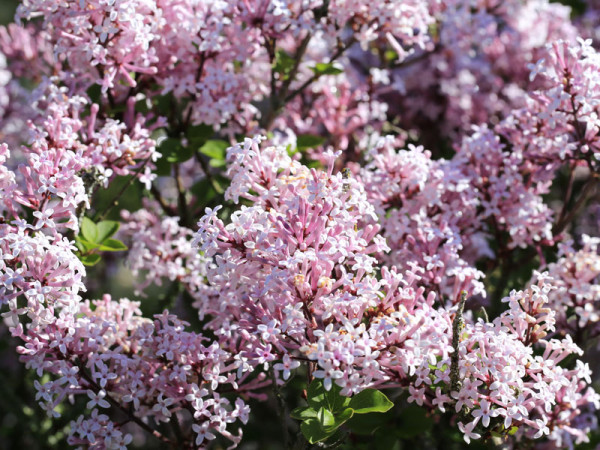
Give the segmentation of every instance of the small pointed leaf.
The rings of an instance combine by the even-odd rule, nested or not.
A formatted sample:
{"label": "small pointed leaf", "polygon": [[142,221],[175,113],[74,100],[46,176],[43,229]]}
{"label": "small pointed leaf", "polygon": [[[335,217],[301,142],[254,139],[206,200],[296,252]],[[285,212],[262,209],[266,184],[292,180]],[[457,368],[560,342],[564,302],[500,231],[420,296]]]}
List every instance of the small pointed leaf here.
{"label": "small pointed leaf", "polygon": [[95,254],[84,255],[80,257],[80,258],[82,262],[85,266],[93,266],[97,264],[101,259],[100,255],[93,253]]}
{"label": "small pointed leaf", "polygon": [[311,418],[316,418],[317,416],[317,411],[314,409],[310,407],[299,407],[292,410],[291,415],[292,418],[300,420],[303,420]]}
{"label": "small pointed leaf", "polygon": [[353,409],[356,414],[365,414],[373,412],[377,412],[381,413],[386,412],[393,407],[393,403],[380,391],[373,389],[366,389],[352,397],[349,403],[349,407]]}
{"label": "small pointed leaf", "polygon": [[96,225],[92,220],[87,217],[84,217],[81,224],[81,233],[85,240],[91,243],[97,242],[98,236],[98,231]]}
{"label": "small pointed leaf", "polygon": [[108,238],[110,239],[107,239],[100,245],[99,250],[102,251],[125,251],[129,248],[121,241],[116,239]]}
{"label": "small pointed leaf", "polygon": [[303,434],[310,444],[314,444],[322,441],[326,439],[335,433],[335,431],[327,431],[322,428],[317,418],[310,418],[301,423],[300,427]]}
{"label": "small pointed leaf", "polygon": [[97,238],[95,242],[100,244],[109,238],[111,238],[118,230],[120,226],[120,223],[116,221],[102,221],[97,224],[97,229],[98,233]]}

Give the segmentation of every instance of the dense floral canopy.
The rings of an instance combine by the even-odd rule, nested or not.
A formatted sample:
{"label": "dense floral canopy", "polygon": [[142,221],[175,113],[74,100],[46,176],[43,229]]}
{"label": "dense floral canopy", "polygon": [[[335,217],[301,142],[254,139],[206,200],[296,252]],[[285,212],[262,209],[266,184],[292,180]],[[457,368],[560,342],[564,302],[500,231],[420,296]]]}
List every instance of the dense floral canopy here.
{"label": "dense floral canopy", "polygon": [[[593,2],[576,18],[566,6],[544,0],[230,0],[22,0],[13,24],[0,28],[0,311],[25,366],[37,375],[35,401],[52,419],[72,414],[66,442],[80,448],[125,448],[159,444],[165,448],[196,448],[244,445],[247,428],[266,429],[251,419],[264,400],[278,409],[283,433],[278,448],[338,445],[360,449],[360,415],[401,411],[411,403],[422,407],[448,440],[458,431],[460,444],[484,441],[519,448],[570,448],[589,441],[596,429],[600,400],[588,362],[596,355],[600,330],[600,198],[600,95],[599,10]],[[166,300],[159,314],[146,313],[158,290]],[[129,298],[120,298],[125,278],[134,283]]]}

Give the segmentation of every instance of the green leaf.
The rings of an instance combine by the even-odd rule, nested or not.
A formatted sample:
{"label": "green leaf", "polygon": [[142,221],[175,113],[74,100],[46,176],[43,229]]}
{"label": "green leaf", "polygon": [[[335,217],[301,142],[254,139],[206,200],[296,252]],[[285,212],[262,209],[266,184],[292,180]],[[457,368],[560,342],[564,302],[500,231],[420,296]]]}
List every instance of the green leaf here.
{"label": "green leaf", "polygon": [[101,259],[101,255],[94,253],[92,254],[84,255],[80,256],[80,259],[82,263],[86,266],[93,266],[97,264]]}
{"label": "green leaf", "polygon": [[171,173],[171,164],[166,158],[162,157],[155,162],[156,169],[154,173],[158,176],[169,176]]}
{"label": "green leaf", "polygon": [[311,67],[311,69],[315,74],[320,76],[323,75],[335,75],[343,73],[343,69],[339,68],[340,67],[335,66],[333,62],[328,63],[316,63],[315,67]]}
{"label": "green leaf", "polygon": [[282,80],[287,80],[295,64],[295,59],[283,50],[279,49],[276,53],[273,68],[275,72],[280,74]]}
{"label": "green leaf", "polygon": [[297,136],[297,149],[300,151],[304,151],[310,148],[316,148],[324,144],[326,140],[325,138],[320,136],[307,134]]}
{"label": "green leaf", "polygon": [[303,434],[310,444],[314,444],[322,441],[326,439],[335,433],[335,430],[331,431],[324,430],[321,426],[319,420],[316,418],[310,418],[301,423],[300,427]]}
{"label": "green leaf", "polygon": [[192,157],[194,153],[193,148],[183,146],[180,139],[174,138],[167,138],[163,140],[157,150],[162,154],[161,160],[162,159],[169,163],[177,163],[186,161]]}
{"label": "green leaf", "polygon": [[101,244],[107,239],[113,236],[118,230],[120,226],[120,223],[116,221],[110,221],[106,220],[108,221],[103,221],[99,222],[96,226],[98,231],[97,238],[95,242]]}
{"label": "green leaf", "polygon": [[373,412],[383,413],[386,412],[393,407],[393,403],[380,391],[373,389],[366,389],[352,397],[349,403],[349,407],[353,409],[356,414],[365,414]]}
{"label": "green leaf", "polygon": [[135,107],[135,111],[138,112],[145,114],[149,112],[150,110],[149,106],[148,105],[148,101],[145,97],[143,99],[136,102]]}
{"label": "green leaf", "polygon": [[170,92],[166,94],[161,96],[154,96],[152,101],[160,115],[167,116],[172,113],[175,104],[175,100],[173,92]]}
{"label": "green leaf", "polygon": [[98,248],[98,244],[90,242],[80,236],[77,236],[75,241],[78,249],[81,253],[86,253]]}
{"label": "green leaf", "polygon": [[334,425],[335,421],[334,416],[331,411],[323,407],[321,407],[317,412],[317,419],[318,419],[321,426],[325,429]]}
{"label": "green leaf", "polygon": [[180,139],[173,138],[171,137],[167,137],[162,140],[159,145],[158,150],[162,155],[163,158],[167,158],[167,160],[173,159],[182,147]]}
{"label": "green leaf", "polygon": [[81,233],[85,240],[91,243],[96,243],[98,238],[98,230],[96,226],[92,220],[87,217],[83,217],[81,225]]}
{"label": "green leaf", "polygon": [[317,416],[317,411],[314,409],[310,407],[299,407],[294,409],[291,413],[291,417],[298,420],[303,420],[311,418],[316,418]]}
{"label": "green leaf", "polygon": [[109,238],[102,242],[102,243],[99,248],[100,251],[124,251],[128,249],[128,248],[122,241],[115,239]]}
{"label": "green leaf", "polygon": [[396,422],[396,426],[395,428],[400,438],[411,438],[425,434],[431,430],[433,426],[433,419],[427,415],[427,411],[419,406],[412,404],[402,409],[401,413]]}
{"label": "green leaf", "polygon": [[330,391],[326,391],[327,393],[326,398],[330,409],[336,413],[343,411],[350,404],[351,398],[340,394],[342,388],[333,382]]}
{"label": "green leaf", "polygon": [[351,398],[340,395],[341,387],[334,383],[329,391],[325,390],[322,380],[316,378],[309,386],[307,393],[307,400],[310,406],[317,410],[321,407],[325,407],[335,414],[340,412],[349,405]]}
{"label": "green leaf", "polygon": [[331,425],[331,429],[336,429],[338,428],[354,416],[354,410],[351,408],[345,408],[342,412],[334,416],[334,422],[332,426]]}
{"label": "green leaf", "polygon": [[200,125],[189,126],[186,135],[191,146],[197,148],[201,146],[209,139],[214,135],[214,131],[212,126],[204,124],[198,124]]}
{"label": "green leaf", "polygon": [[209,202],[215,198],[218,194],[211,183],[209,179],[205,178],[198,182],[193,185],[190,189],[191,193],[196,197],[198,201],[198,205],[202,206],[206,206]]}
{"label": "green leaf", "polygon": [[208,140],[200,149],[200,153],[205,155],[214,160],[225,161],[226,155],[226,150],[229,146],[228,142],[221,140]]}
{"label": "green leaf", "polygon": [[352,418],[348,421],[347,426],[349,426],[353,434],[365,436],[374,435],[378,430],[394,420],[393,411],[388,411],[388,413],[378,414],[354,414]]}
{"label": "green leaf", "polygon": [[325,405],[326,399],[326,392],[323,385],[321,380],[315,379],[310,384],[307,390],[307,400],[309,405],[317,411],[321,406]]}
{"label": "green leaf", "polygon": [[221,167],[225,167],[226,165],[226,161],[224,160],[218,160],[212,159],[211,161],[210,159],[209,165],[212,167],[218,168]]}
{"label": "green leaf", "polygon": [[101,88],[102,87],[98,84],[93,84],[87,89],[86,94],[89,96],[91,103],[96,103],[96,104],[100,103],[102,95]]}
{"label": "green leaf", "polygon": [[164,128],[158,128],[151,132],[150,138],[155,141],[162,143],[162,141],[168,137],[167,132]]}

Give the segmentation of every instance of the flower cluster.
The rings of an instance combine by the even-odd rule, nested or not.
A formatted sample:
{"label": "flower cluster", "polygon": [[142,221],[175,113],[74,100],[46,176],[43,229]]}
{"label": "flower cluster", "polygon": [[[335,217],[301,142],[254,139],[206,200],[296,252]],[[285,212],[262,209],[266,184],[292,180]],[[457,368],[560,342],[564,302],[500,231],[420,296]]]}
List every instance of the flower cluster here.
{"label": "flower cluster", "polygon": [[[117,302],[106,295],[101,301],[79,303],[77,314],[63,315],[52,323],[24,330],[20,324],[11,333],[25,340],[19,350],[25,363],[40,374],[48,373],[53,375],[52,380],[42,384],[36,382],[36,398],[51,418],[59,416],[56,406],[66,399],[76,397],[85,399],[89,415],[81,415],[71,426],[70,445],[87,445],[91,448],[124,448],[133,438],[122,430],[122,426],[109,419],[102,411],[118,412],[149,431],[147,419],[152,418],[155,423],[166,422],[177,415],[192,425],[196,445],[215,438],[216,432],[237,443],[242,438],[227,430],[227,425],[236,421],[247,422],[249,409],[240,397],[233,403],[219,393],[219,386],[232,384],[237,388],[244,388],[236,383],[245,379],[235,375],[236,365],[232,355],[220,349],[217,342],[204,346],[205,337],[184,330],[185,323],[166,313],[156,316],[154,321],[141,317],[138,303],[123,299]],[[170,442],[168,438],[155,433],[163,441]]]}
{"label": "flower cluster", "polygon": [[[543,435],[548,435],[560,449],[587,441],[586,433],[597,426],[594,411],[599,407],[600,397],[588,385],[591,372],[588,365],[578,361],[576,367],[570,370],[561,367],[560,362],[570,355],[583,353],[569,336],[562,340],[545,338],[554,331],[555,313],[549,306],[549,295],[555,287],[546,274],[537,274],[537,282],[524,291],[513,291],[505,300],[510,308],[491,323],[479,322],[466,326],[462,333],[462,341],[459,348],[461,390],[451,392],[452,405],[458,413],[464,414],[458,427],[465,433],[465,440],[476,439],[491,431],[502,433],[510,432],[513,427],[518,427],[517,435],[538,438]],[[449,361],[439,361],[436,366],[436,373],[443,373],[443,365]],[[428,383],[431,387],[443,376],[438,374],[438,378]],[[436,399],[441,402],[440,394],[436,392]],[[535,348],[544,349],[538,353]]]}
{"label": "flower cluster", "polygon": [[476,245],[476,251],[480,253],[469,257],[466,250],[470,242],[480,244],[485,242],[485,230],[476,228],[477,220],[478,193],[473,191],[472,180],[458,171],[454,165],[445,160],[435,161],[431,159],[431,153],[421,148],[408,145],[408,149],[396,152],[393,137],[387,136],[379,140],[369,154],[370,160],[360,173],[361,178],[367,189],[369,200],[375,205],[386,241],[393,250],[385,258],[386,262],[397,266],[405,270],[414,267],[422,268],[422,283],[443,297],[457,301],[462,290],[467,289],[474,295],[485,293],[482,282],[483,274],[474,267],[474,262],[481,254],[492,251],[485,245]]}
{"label": "flower cluster", "polygon": [[418,53],[403,64],[389,64],[390,85],[381,87],[379,96],[387,98],[392,112],[402,116],[407,128],[417,130],[426,144],[439,143],[439,137],[430,130],[438,130],[442,136],[461,134],[468,131],[471,125],[499,121],[514,108],[524,105],[529,83],[527,64],[535,62],[546,55],[545,44],[558,39],[574,42],[578,32],[568,19],[570,12],[565,6],[544,0],[512,1],[445,2],[436,12],[432,34],[435,44],[433,48]]}
{"label": "flower cluster", "polygon": [[556,321],[559,332],[572,336],[576,342],[581,343],[599,336],[598,324],[599,320],[597,303],[600,299],[600,257],[598,253],[598,247],[600,240],[584,235],[582,249],[576,250],[573,242],[568,242],[559,246],[559,259],[554,263],[548,264],[548,272],[556,280],[554,284],[559,288],[549,295],[549,304],[556,313]]}
{"label": "flower cluster", "polygon": [[127,263],[132,272],[140,282],[137,286],[137,290],[141,292],[151,284],[161,285],[163,279],[175,282],[181,283],[190,294],[195,297],[203,297],[218,294],[206,282],[205,278],[207,274],[209,259],[199,253],[192,244],[193,232],[188,228],[181,226],[176,218],[172,217],[161,218],[151,212],[157,205],[147,202],[146,208],[132,213],[123,210],[123,217],[126,221],[121,232],[128,237],[131,243],[127,259]]}
{"label": "flower cluster", "polygon": [[539,85],[532,94],[527,106],[520,111],[516,112],[506,126],[507,130],[501,128],[501,132],[508,136],[516,150],[522,153],[533,165],[555,167],[568,160],[573,164],[585,165],[594,171],[598,171],[599,146],[598,97],[600,92],[598,72],[600,65],[600,56],[590,45],[590,41],[581,40],[575,45],[570,45],[564,41],[558,41],[548,46],[548,56],[531,65],[530,79]]}
{"label": "flower cluster", "polygon": [[[466,440],[482,436],[475,431],[478,424],[505,435],[514,427],[527,426],[519,435],[536,438],[547,434],[558,443],[583,441],[592,426],[571,409],[576,405],[589,412],[599,407],[596,393],[579,379],[589,379],[589,368],[581,362],[571,371],[558,364],[571,353],[582,354],[572,340],[543,339],[554,330],[554,313],[547,307],[549,291],[555,287],[542,275],[538,275],[539,282],[523,292],[513,291],[507,300],[510,308],[492,323],[473,322],[460,332],[462,340],[457,350],[451,346],[452,320],[448,311],[435,309],[435,294],[426,295],[419,283],[435,284],[416,261],[406,264],[412,267],[403,273],[382,266],[380,279],[374,277],[375,258],[365,255],[370,249],[374,254],[388,250],[372,233],[378,229],[372,225],[374,211],[356,180],[331,173],[332,161],[327,172],[310,171],[290,158],[283,147],[260,148],[258,139],[248,140],[229,149],[232,181],[229,196],[249,198],[254,203],[234,214],[227,226],[210,210],[200,222],[198,239],[206,256],[215,258],[215,266],[208,271],[208,282],[219,289],[220,297],[201,305],[200,313],[214,316],[209,325],[253,366],[282,359],[288,363],[278,367],[289,371],[293,366],[289,361],[306,359],[318,363],[312,376],[323,379],[326,390],[335,382],[346,396],[370,386],[395,385],[408,387],[410,400],[442,409],[451,404],[459,412],[470,412],[474,420],[460,425]],[[414,158],[387,168],[391,174],[396,171],[403,184],[395,195],[401,204],[416,194],[428,195],[418,182],[428,177],[414,168],[431,161],[422,149],[412,148]],[[460,391],[451,391],[450,354],[459,351]],[[543,356],[534,356],[533,345],[545,348]],[[435,247],[437,236],[422,241]],[[362,236],[371,234],[372,244]],[[380,185],[395,188],[391,182]]]}

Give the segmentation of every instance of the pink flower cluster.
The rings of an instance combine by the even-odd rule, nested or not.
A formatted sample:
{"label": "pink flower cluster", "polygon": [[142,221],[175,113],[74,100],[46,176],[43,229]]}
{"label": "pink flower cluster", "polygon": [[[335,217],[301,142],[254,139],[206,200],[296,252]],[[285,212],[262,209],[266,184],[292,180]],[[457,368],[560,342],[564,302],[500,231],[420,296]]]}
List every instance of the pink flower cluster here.
{"label": "pink flower cluster", "polygon": [[163,279],[182,284],[185,288],[194,298],[215,295],[219,293],[205,283],[210,260],[198,252],[196,247],[192,245],[193,231],[180,225],[177,218],[171,217],[159,217],[150,211],[157,209],[157,205],[147,201],[145,208],[133,213],[124,210],[122,215],[126,221],[122,230],[123,234],[129,237],[130,245],[127,261],[128,266],[140,282],[136,287],[140,293],[151,284],[161,285]]}
{"label": "pink flower cluster", "polygon": [[[372,225],[374,212],[361,185],[354,179],[331,173],[332,159],[327,172],[311,171],[291,159],[283,147],[259,148],[260,139],[248,140],[229,149],[232,183],[228,196],[249,198],[254,204],[235,212],[227,226],[210,210],[199,223],[198,240],[206,257],[214,257],[215,265],[208,270],[208,282],[219,289],[220,297],[208,298],[199,311],[212,316],[209,326],[251,366],[284,360],[279,369],[292,370],[292,361],[315,361],[318,366],[312,376],[323,379],[327,390],[335,382],[346,396],[370,386],[408,386],[409,400],[445,410],[447,405],[472,416],[472,421],[459,423],[467,441],[481,437],[476,426],[506,435],[514,425],[520,430],[519,435],[536,438],[547,434],[560,445],[582,442],[594,424],[582,420],[581,411],[591,413],[600,406],[598,396],[589,386],[589,367],[579,362],[574,370],[566,370],[558,364],[571,353],[582,354],[570,338],[544,340],[547,334],[554,331],[555,313],[547,306],[549,293],[554,287],[544,275],[538,275],[538,283],[522,293],[513,291],[507,300],[510,308],[492,323],[471,322],[460,333],[459,359],[460,391],[450,391],[452,312],[434,307],[436,295],[417,285],[436,283],[415,260],[406,263],[410,268],[403,272],[383,266],[376,277],[377,260],[368,254],[388,251],[376,233],[380,226]],[[403,165],[387,166],[389,172],[407,170],[398,191],[420,193],[419,178],[418,164],[431,163],[426,152],[413,147],[414,158]],[[543,356],[535,356],[534,345],[544,349]],[[435,247],[437,237],[421,240]],[[394,187],[393,182],[380,185]]]}
{"label": "pink flower cluster", "polygon": [[[36,399],[52,418],[60,416],[55,407],[66,399],[80,396],[87,401],[86,408],[91,412],[89,416],[81,415],[71,426],[70,445],[86,445],[92,448],[124,448],[132,439],[131,435],[124,433],[121,426],[100,412],[108,410],[120,411],[146,430],[153,431],[147,422],[150,417],[156,424],[167,421],[179,414],[194,431],[196,446],[215,438],[216,432],[236,443],[242,438],[227,430],[227,425],[238,421],[246,423],[249,409],[239,397],[233,404],[219,393],[219,386],[231,384],[242,391],[244,376],[236,376],[237,365],[232,355],[222,350],[216,342],[204,346],[205,338],[201,335],[183,330],[186,324],[168,313],[156,316],[154,321],[140,316],[139,303],[123,299],[117,302],[107,295],[101,300],[93,302],[81,302],[74,314],[66,314],[63,310],[56,319],[37,327],[29,326],[25,332],[20,324],[11,333],[24,339],[24,345],[18,349],[25,363],[40,374],[47,373],[54,375],[52,380],[42,384],[36,382]],[[156,436],[168,443],[168,438],[155,432]]]}
{"label": "pink flower cluster", "polygon": [[[583,353],[568,334],[565,339],[547,339],[546,336],[554,331],[555,313],[550,307],[549,298],[555,287],[547,274],[537,274],[537,282],[524,291],[512,291],[509,297],[502,300],[508,303],[509,308],[491,323],[479,321],[465,328],[459,354],[460,366],[461,389],[450,393],[456,401],[455,412],[468,412],[471,417],[460,422],[459,427],[465,434],[465,441],[478,438],[491,429],[501,433],[514,427],[518,427],[517,435],[535,438],[548,434],[558,448],[572,447],[576,444],[587,441],[587,433],[598,425],[594,412],[600,405],[600,397],[587,383],[591,382],[589,365],[578,360],[575,368],[569,370],[560,366],[560,362],[570,355]],[[438,379],[442,377],[444,360],[436,364]],[[439,392],[435,399],[441,401]],[[544,349],[538,353],[535,348]]]}
{"label": "pink flower cluster", "polygon": [[563,41],[558,41],[549,46],[547,57],[531,65],[530,79],[538,85],[524,109],[515,113],[511,121],[506,123],[510,130],[505,132],[517,150],[521,152],[532,165],[544,166],[559,165],[566,160],[574,164],[587,166],[597,172],[600,155],[598,111],[599,85],[598,68],[600,64],[599,54],[590,46],[591,42],[580,40],[577,44],[571,45]]}
{"label": "pink flower cluster", "polygon": [[404,123],[418,131],[426,143],[438,143],[440,138],[430,131],[439,130],[443,136],[463,134],[474,124],[496,122],[506,116],[514,108],[524,105],[528,87],[527,63],[534,63],[546,55],[545,45],[559,38],[574,43],[578,32],[569,19],[570,9],[558,3],[544,0],[512,1],[467,1],[442,2],[434,17],[433,34],[434,47],[416,55],[405,63],[390,67],[390,86],[381,86],[379,97],[387,98],[394,114],[402,115]]}
{"label": "pink flower cluster", "polygon": [[598,323],[599,319],[597,303],[600,299],[600,257],[598,253],[599,239],[583,235],[582,248],[576,250],[573,242],[567,242],[559,245],[559,259],[555,262],[548,265],[548,272],[554,278],[557,289],[549,295],[549,304],[556,313],[556,319],[558,331],[573,336],[579,343],[596,338],[599,334]]}

